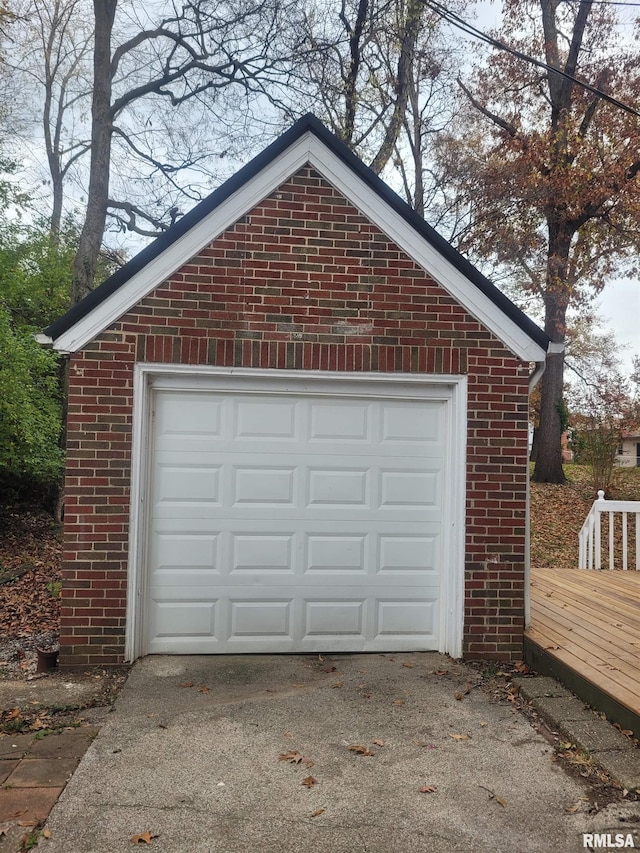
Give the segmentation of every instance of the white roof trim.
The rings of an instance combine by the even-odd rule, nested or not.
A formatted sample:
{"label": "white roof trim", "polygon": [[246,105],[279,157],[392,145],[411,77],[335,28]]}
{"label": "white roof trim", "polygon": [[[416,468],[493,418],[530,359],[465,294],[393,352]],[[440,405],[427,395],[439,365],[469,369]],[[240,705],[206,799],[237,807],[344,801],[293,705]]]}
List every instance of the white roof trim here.
{"label": "white roof trim", "polygon": [[63,352],[76,352],[125,314],[156,287],[171,276],[210,243],[263,200],[308,162],[384,233],[402,249],[476,319],[493,333],[512,352],[525,361],[544,361],[545,350],[537,343],[418,233],[350,168],[311,132],[307,132],[268,164],[227,199],[200,220],[186,233],[148,263],[124,284],[54,341],[54,349]]}

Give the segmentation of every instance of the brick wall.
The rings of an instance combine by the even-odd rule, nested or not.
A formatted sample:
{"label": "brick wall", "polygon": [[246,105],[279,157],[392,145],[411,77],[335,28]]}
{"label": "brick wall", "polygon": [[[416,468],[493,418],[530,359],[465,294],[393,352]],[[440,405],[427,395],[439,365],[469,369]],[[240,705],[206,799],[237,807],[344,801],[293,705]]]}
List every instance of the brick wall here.
{"label": "brick wall", "polygon": [[520,657],[523,623],[528,364],[523,364],[311,169],[303,169],[71,360],[65,519],[65,558],[61,646],[61,664],[114,664],[122,661],[125,629],[133,370],[136,361],[288,369],[468,374],[468,411],[465,627],[464,649],[467,657],[500,659]]}

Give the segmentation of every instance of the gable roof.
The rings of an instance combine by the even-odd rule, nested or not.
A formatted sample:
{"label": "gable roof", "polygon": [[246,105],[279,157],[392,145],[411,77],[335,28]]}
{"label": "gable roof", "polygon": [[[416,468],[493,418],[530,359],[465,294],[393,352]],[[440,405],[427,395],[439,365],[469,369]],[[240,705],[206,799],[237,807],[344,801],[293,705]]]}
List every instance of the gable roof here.
{"label": "gable roof", "polygon": [[118,319],[220,234],[253,208],[305,165],[309,164],[402,249],[472,315],[523,360],[542,362],[550,342],[549,337],[360,160],[312,114],[308,114],[153,242],[46,329],[44,333],[55,349],[64,352],[77,352]]}

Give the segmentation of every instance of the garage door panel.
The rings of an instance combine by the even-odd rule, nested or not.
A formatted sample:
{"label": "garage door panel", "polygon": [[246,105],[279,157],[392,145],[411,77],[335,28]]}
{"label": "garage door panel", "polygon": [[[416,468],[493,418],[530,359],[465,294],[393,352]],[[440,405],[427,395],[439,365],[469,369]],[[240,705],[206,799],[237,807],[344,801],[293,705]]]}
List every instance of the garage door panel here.
{"label": "garage door panel", "polygon": [[366,601],[360,600],[349,601],[343,599],[339,601],[320,600],[305,600],[304,605],[304,628],[301,632],[301,637],[308,638],[331,638],[337,636],[349,636],[364,641],[366,637]]}
{"label": "garage door panel", "polygon": [[152,551],[150,557],[150,565],[154,574],[161,572],[175,571],[175,567],[179,567],[180,572],[201,570],[210,573],[217,573],[220,562],[219,550],[221,538],[219,533],[170,533],[156,532],[152,546]]}
{"label": "garage door panel", "polygon": [[409,404],[394,403],[382,406],[382,442],[389,444],[403,445],[404,444],[415,445],[415,443],[436,445],[439,449],[442,445],[444,430],[443,418],[444,414],[440,403],[426,403],[419,407]]}
{"label": "garage door panel", "polygon": [[184,653],[402,650],[439,648],[439,599],[446,413],[446,401],[298,397],[287,395],[192,393],[165,391],[154,394],[156,416],[151,481],[147,651]]}
{"label": "garage door panel", "polygon": [[297,432],[297,420],[298,404],[296,400],[282,399],[271,399],[262,397],[258,400],[250,399],[236,402],[236,426],[234,440],[260,439],[268,443],[274,442],[289,441],[295,437]]}
{"label": "garage door panel", "polygon": [[336,402],[323,401],[310,403],[310,409],[308,442],[313,443],[346,443],[351,451],[356,443],[371,445],[374,420],[374,404],[354,401]]}
{"label": "garage door panel", "polygon": [[256,640],[273,637],[281,637],[294,641],[292,620],[293,602],[289,599],[272,600],[255,598],[249,599],[240,599],[230,598],[228,603],[230,620],[229,639],[246,637]]}
{"label": "garage door panel", "polygon": [[[162,532],[162,521],[173,529],[176,521],[160,520],[156,523],[149,563],[154,579],[173,578],[175,583],[186,582],[187,576],[210,572],[221,577],[251,572],[257,576],[284,572],[301,576],[322,573],[338,574],[356,572],[373,576],[391,573],[395,584],[401,582],[403,574],[413,575],[419,573],[432,583],[428,575],[438,576],[439,535],[412,535],[413,524],[401,523],[379,533],[375,521],[355,532],[352,522],[333,521],[331,534],[326,532],[326,525],[317,520],[304,531],[282,528],[274,530],[273,522],[252,523],[241,530],[219,529],[209,532],[200,530],[198,518],[188,522],[194,531]],[[417,579],[413,576],[407,583],[415,584]]]}
{"label": "garage door panel", "polygon": [[177,601],[173,600],[154,600],[151,613],[152,625],[155,629],[155,634],[158,638],[169,637],[190,637],[210,638],[215,637],[216,629],[216,610],[219,605],[219,601],[215,599],[208,600],[203,597],[196,600]]}
{"label": "garage door panel", "polygon": [[176,464],[159,462],[156,472],[158,500],[164,503],[194,503],[221,504],[221,465],[191,464],[182,463]]}
{"label": "garage door panel", "polygon": [[[178,395],[165,395],[156,400],[156,415],[160,417],[161,429],[158,437],[170,439],[174,438],[179,440],[182,445],[186,444],[192,449],[192,442],[204,438],[208,441],[222,437],[223,423],[223,399],[196,392],[182,392]],[[189,411],[189,418],[185,419],[185,410]]]}
{"label": "garage door panel", "polygon": [[242,572],[253,572],[257,576],[279,572],[294,573],[294,561],[295,537],[294,533],[286,534],[267,534],[263,533],[249,534],[237,534],[231,533],[231,551],[232,557],[229,569],[231,574]]}
{"label": "garage door panel", "polygon": [[336,506],[350,506],[371,507],[371,499],[370,468],[345,469],[309,468],[306,479],[308,484],[306,505],[310,508]]}
{"label": "garage door panel", "polygon": [[433,471],[419,471],[395,469],[387,469],[380,472],[380,508],[404,508],[434,507],[439,509],[441,505],[441,478],[439,472]]}
{"label": "garage door panel", "polygon": [[377,638],[384,637],[418,636],[434,638],[437,625],[437,600],[424,597],[416,599],[398,598],[377,601],[375,634]]}
{"label": "garage door panel", "polygon": [[379,547],[378,574],[391,573],[396,576],[402,573],[418,573],[422,575],[430,574],[437,578],[439,568],[437,563],[440,541],[438,536],[389,536],[380,536]]}
{"label": "garage door panel", "polygon": [[294,490],[296,479],[296,469],[292,466],[275,467],[255,466],[240,466],[232,465],[231,469],[232,489],[232,504],[235,506],[243,504],[265,504],[270,507],[275,504],[280,505],[294,505]]}
{"label": "garage door panel", "polygon": [[306,536],[307,553],[304,565],[304,574],[308,576],[318,572],[341,573],[356,573],[366,574],[367,567],[370,562],[369,551],[369,535],[353,535],[317,534]]}

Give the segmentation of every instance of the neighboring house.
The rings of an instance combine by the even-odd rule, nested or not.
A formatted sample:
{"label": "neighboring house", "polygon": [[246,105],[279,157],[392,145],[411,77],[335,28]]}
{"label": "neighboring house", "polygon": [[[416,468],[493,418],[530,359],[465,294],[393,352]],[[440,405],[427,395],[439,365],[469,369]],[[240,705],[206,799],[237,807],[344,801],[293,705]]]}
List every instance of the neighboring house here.
{"label": "neighboring house", "polygon": [[616,464],[622,467],[640,467],[640,431],[622,432],[622,438],[616,457]]}
{"label": "neighboring house", "polygon": [[574,453],[571,444],[571,431],[564,431],[561,436],[562,459],[563,463],[571,463],[574,459]]}
{"label": "neighboring house", "polygon": [[528,386],[540,373],[550,339],[436,233],[313,117],[307,116],[45,332],[55,349],[70,354],[61,663],[114,664],[150,653],[381,651],[432,649],[475,658],[509,659],[521,656],[525,601]]}

